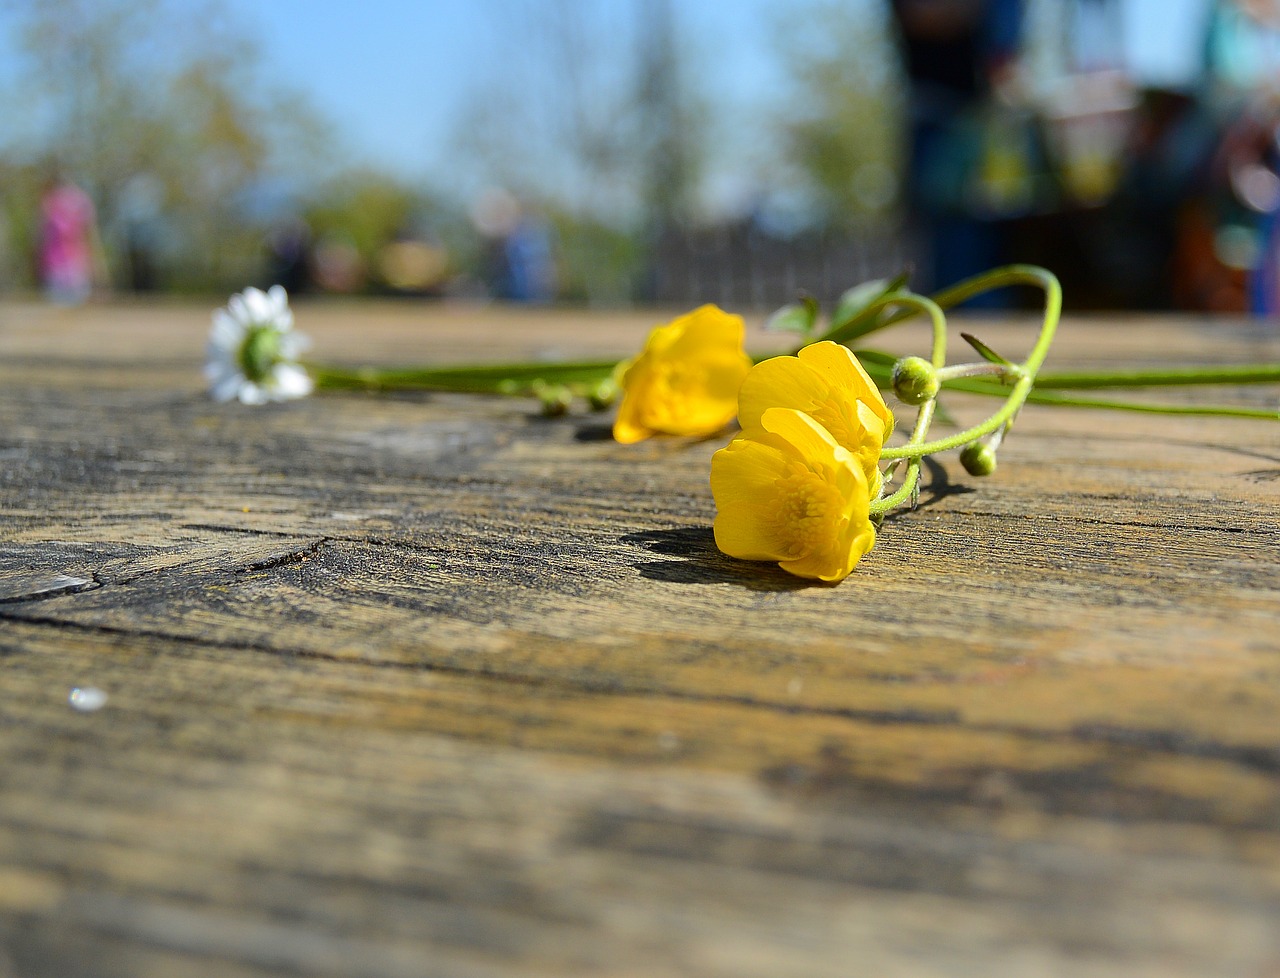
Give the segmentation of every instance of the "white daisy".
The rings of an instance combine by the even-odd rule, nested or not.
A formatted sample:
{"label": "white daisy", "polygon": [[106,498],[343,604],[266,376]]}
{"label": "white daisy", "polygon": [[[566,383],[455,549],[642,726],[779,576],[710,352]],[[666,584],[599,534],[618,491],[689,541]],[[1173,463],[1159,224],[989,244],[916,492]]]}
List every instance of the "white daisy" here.
{"label": "white daisy", "polygon": [[231,297],[226,308],[215,311],[206,352],[205,374],[213,397],[220,402],[236,398],[247,405],[305,397],[313,388],[313,381],[296,360],[309,343],[306,337],[293,330],[293,317],[284,288],[276,284],[266,293],[252,287]]}

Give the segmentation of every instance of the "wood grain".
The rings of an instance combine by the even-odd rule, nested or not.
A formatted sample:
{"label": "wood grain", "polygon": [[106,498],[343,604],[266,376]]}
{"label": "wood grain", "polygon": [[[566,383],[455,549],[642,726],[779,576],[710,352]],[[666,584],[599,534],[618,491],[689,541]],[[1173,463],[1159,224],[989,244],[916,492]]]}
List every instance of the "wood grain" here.
{"label": "wood grain", "polygon": [[[807,585],[771,567],[727,560],[712,543],[708,454],[726,439],[615,445],[600,414],[543,421],[529,402],[457,395],[330,395],[258,409],[210,403],[198,377],[208,310],[171,302],[64,310],[9,303],[0,320],[0,975],[727,976],[842,975],[1280,976],[1280,427],[1266,422],[1177,419],[1027,407],[989,480],[968,478],[950,456],[933,463],[919,509],[892,518],[856,574],[838,587]],[[317,302],[297,308],[318,359],[396,363],[628,355],[661,314]],[[1050,368],[1280,360],[1275,328],[1241,321],[1069,320]],[[1002,352],[1024,348],[1034,329],[1023,319],[965,324]],[[109,697],[96,713],[71,709],[69,690],[92,685]],[[1274,388],[1177,395],[1274,404]],[[958,417],[977,417],[986,402],[952,399]],[[909,329],[885,343],[906,350],[919,337]],[[777,344],[753,328],[754,349]]]}

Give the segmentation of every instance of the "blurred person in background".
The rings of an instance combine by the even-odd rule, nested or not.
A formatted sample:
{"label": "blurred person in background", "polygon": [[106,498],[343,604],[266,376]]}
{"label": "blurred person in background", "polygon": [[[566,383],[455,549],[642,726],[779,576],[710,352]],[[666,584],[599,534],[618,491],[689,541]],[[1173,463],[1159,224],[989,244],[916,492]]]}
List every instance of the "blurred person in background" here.
{"label": "blurred person in background", "polygon": [[1243,305],[1250,313],[1280,315],[1280,4],[1273,0],[1219,0],[1214,7],[1206,45],[1207,95],[1216,114],[1225,120],[1213,169],[1217,187],[1212,250],[1220,265],[1243,273]]}
{"label": "blurred person in background", "polygon": [[126,183],[120,198],[118,222],[126,267],[126,279],[130,291],[137,293],[153,292],[159,287],[159,254],[164,233],[163,205],[165,188],[152,174],[138,173]]}
{"label": "blurred person in background", "polygon": [[92,202],[85,192],[65,178],[55,177],[47,185],[41,200],[41,218],[38,262],[42,283],[49,298],[56,303],[71,305],[83,303],[92,293],[98,261],[98,241],[95,210]]}
{"label": "blurred person in background", "polygon": [[514,302],[545,303],[555,298],[557,286],[554,237],[550,223],[503,188],[490,188],[478,198],[472,208],[472,222],[485,243],[484,278],[490,295],[495,298]]}
{"label": "blurred person in background", "polygon": [[311,283],[310,257],[312,242],[312,231],[307,221],[301,215],[290,213],[274,221],[266,237],[268,276],[271,284],[280,284],[290,296],[299,295],[309,290]]}
{"label": "blurred person in background", "polygon": [[1020,165],[1015,157],[983,159],[983,154],[1018,152],[1014,139],[983,140],[983,116],[994,101],[998,89],[1012,77],[1021,37],[1024,0],[891,0],[909,86],[909,152],[907,188],[907,205],[928,257],[919,287],[930,291],[1006,261],[998,201],[985,201],[981,182],[994,164],[1006,169]]}

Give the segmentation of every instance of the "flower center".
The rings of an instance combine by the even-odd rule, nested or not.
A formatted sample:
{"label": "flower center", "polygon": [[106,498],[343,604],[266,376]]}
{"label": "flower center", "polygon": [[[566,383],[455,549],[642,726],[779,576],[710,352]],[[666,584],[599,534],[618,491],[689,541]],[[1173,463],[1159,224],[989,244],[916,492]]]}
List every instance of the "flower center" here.
{"label": "flower center", "polygon": [[661,416],[664,424],[686,417],[699,404],[699,394],[705,389],[706,381],[703,371],[691,365],[678,362],[658,364],[655,370],[656,387],[661,393],[661,398],[655,398],[653,409]]}
{"label": "flower center", "polygon": [[834,487],[815,477],[811,472],[805,471],[784,476],[776,482],[779,493],[776,518],[793,556],[797,557],[810,553],[831,542],[834,535],[834,526],[842,511],[842,500]]}
{"label": "flower center", "polygon": [[260,383],[267,379],[276,365],[283,360],[280,343],[281,335],[279,331],[259,324],[248,327],[239,351],[239,363],[246,378],[255,383]]}

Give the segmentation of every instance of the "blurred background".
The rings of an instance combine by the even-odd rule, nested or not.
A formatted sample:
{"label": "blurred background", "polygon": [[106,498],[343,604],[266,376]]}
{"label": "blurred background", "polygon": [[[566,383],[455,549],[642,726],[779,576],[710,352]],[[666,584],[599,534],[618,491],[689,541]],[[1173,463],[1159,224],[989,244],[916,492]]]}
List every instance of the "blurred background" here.
{"label": "blurred background", "polygon": [[473,0],[270,0],[0,0],[0,293],[76,303],[112,294],[214,294],[280,282],[294,294],[373,295],[612,306],[713,301],[735,309],[774,307],[803,289],[827,301],[860,281],[910,269],[915,288],[932,289],[1006,260],[1044,263],[1062,277],[1073,307],[1276,312],[1279,263],[1280,19],[1270,0]]}

